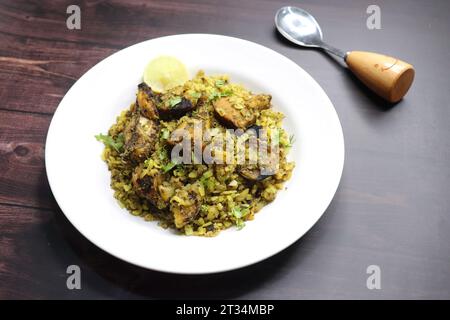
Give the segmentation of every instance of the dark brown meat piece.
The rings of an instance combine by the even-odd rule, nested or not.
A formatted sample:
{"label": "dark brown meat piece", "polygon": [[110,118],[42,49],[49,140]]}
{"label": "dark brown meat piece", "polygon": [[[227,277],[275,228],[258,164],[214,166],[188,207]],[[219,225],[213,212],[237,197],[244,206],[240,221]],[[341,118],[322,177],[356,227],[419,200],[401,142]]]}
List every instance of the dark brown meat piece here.
{"label": "dark brown meat piece", "polygon": [[202,198],[198,190],[198,184],[189,184],[180,189],[176,190],[175,197],[182,200],[183,204],[177,201],[172,201],[170,208],[174,218],[174,223],[177,228],[181,228],[187,224],[194,219],[197,215],[200,209],[202,202]]}
{"label": "dark brown meat piece", "polygon": [[150,87],[145,84],[146,83],[142,83],[138,85],[138,91],[137,95],[136,104],[140,111],[142,115],[152,120],[157,120],[159,117],[158,111],[156,106],[158,98],[158,96],[154,94]]}
{"label": "dark brown meat piece", "polygon": [[161,194],[160,187],[164,182],[164,173],[158,173],[153,176],[145,175],[141,178],[143,167],[141,166],[137,166],[133,174],[131,179],[133,187],[136,193],[140,196],[145,198],[158,209],[163,209],[167,207],[169,203],[168,199]]}
{"label": "dark brown meat piece", "polygon": [[134,163],[138,163],[144,161],[155,149],[155,143],[158,139],[159,127],[159,123],[154,120],[150,120],[140,114],[139,110],[135,110],[124,130],[124,143],[125,155]]}
{"label": "dark brown meat piece", "polygon": [[228,98],[220,98],[213,103],[213,106],[218,117],[226,126],[230,127],[239,128],[244,130],[255,123],[256,119],[255,113],[250,108],[244,108],[239,110],[234,107]]}
{"label": "dark brown meat piece", "polygon": [[159,103],[158,106],[157,106],[160,118],[164,120],[168,120],[177,119],[181,117],[187,113],[195,109],[195,105],[189,100],[183,97],[182,97],[180,101],[176,104],[172,106],[165,103]]}
{"label": "dark brown meat piece", "polygon": [[238,170],[239,174],[246,179],[252,182],[255,182],[263,180],[268,177],[270,176],[268,175],[262,175],[260,170],[257,166],[245,165],[246,166],[241,166]]}
{"label": "dark brown meat piece", "polygon": [[255,182],[264,180],[266,178],[271,176],[275,174],[278,169],[278,159],[273,154],[269,154],[266,163],[262,164],[254,165],[249,164],[241,165],[238,169],[239,174],[246,179],[251,182]]}

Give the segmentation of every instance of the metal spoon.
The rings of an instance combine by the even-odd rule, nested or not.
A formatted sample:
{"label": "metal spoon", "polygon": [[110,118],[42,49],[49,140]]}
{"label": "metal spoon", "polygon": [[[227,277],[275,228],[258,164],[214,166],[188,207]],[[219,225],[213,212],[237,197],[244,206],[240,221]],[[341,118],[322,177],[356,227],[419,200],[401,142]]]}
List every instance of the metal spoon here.
{"label": "metal spoon", "polygon": [[278,10],[275,16],[275,24],[277,29],[285,38],[298,45],[303,46],[320,48],[343,59],[347,64],[350,70],[364,83],[372,90],[385,99],[393,103],[398,101],[406,94],[414,79],[415,72],[413,66],[408,63],[392,57],[371,52],[357,51],[345,52],[329,45],[324,42],[322,32],[318,23],[311,14],[302,9],[291,6],[287,6]]}

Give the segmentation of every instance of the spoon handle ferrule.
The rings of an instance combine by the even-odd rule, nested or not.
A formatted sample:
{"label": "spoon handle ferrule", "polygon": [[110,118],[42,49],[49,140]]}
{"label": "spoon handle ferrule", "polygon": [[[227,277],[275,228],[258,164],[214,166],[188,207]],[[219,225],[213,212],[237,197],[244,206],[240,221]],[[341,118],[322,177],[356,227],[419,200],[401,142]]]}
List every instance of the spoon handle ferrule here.
{"label": "spoon handle ferrule", "polygon": [[346,58],[347,53],[339,49],[329,45],[326,43],[322,42],[320,45],[321,48],[341,58],[345,60]]}

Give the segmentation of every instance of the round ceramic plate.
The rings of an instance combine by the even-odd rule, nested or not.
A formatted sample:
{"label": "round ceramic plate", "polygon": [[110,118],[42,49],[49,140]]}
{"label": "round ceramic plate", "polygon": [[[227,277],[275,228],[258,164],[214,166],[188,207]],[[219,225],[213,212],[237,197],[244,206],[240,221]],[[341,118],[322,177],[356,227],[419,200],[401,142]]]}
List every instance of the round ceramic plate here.
{"label": "round ceramic plate", "polygon": [[[142,267],[167,272],[193,274],[220,272],[247,266],[267,258],[286,248],[306,233],[321,216],[331,202],[340,181],[344,160],[344,143],[342,129],[334,107],[325,93],[309,74],[289,59],[270,49],[245,40],[224,36],[201,34],[185,34],[152,39],[124,49],[101,61],[80,78],[67,93],[56,110],[47,137],[45,157],[48,178],[54,195],[61,209],[70,221],[83,235],[100,248],[121,259]],[[256,93],[268,93],[272,95],[274,108],[285,114],[284,127],[296,140],[289,156],[297,163],[291,179],[286,184],[287,189],[279,192],[275,201],[265,207],[241,230],[232,227],[211,238],[179,235],[172,231],[159,227],[156,222],[147,222],[130,214],[119,206],[110,187],[110,173],[100,156],[104,146],[93,137],[99,133],[106,133],[119,114],[135,100],[137,85],[141,82],[143,70],[148,62],[159,55],[173,55],[185,63],[192,77],[200,69],[209,74],[228,74],[233,82],[241,83]]]}

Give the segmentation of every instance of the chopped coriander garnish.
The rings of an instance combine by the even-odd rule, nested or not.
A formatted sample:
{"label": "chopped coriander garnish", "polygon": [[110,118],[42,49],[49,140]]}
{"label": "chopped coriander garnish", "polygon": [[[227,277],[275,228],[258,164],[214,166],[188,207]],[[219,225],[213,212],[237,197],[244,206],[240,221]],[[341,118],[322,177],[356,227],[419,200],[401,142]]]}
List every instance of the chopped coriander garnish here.
{"label": "chopped coriander garnish", "polygon": [[169,99],[169,105],[172,109],[174,107],[182,101],[182,98],[177,96],[178,97],[173,97]]}
{"label": "chopped coriander garnish", "polygon": [[206,181],[207,183],[208,178],[205,178],[203,175],[199,180],[202,185],[205,186],[206,186]]}
{"label": "chopped coriander garnish", "polygon": [[214,91],[209,95],[208,99],[211,101],[216,99],[217,98],[221,97],[225,97],[229,96],[233,94],[233,91],[231,90],[226,90],[222,92]]}
{"label": "chopped coriander garnish", "polygon": [[176,163],[171,161],[172,162],[170,162],[164,166],[162,168],[164,172],[165,173],[169,172],[172,169],[177,165]]}
{"label": "chopped coriander garnish", "polygon": [[147,167],[148,167],[150,163],[152,160],[151,158],[147,158],[144,162],[144,166]]}
{"label": "chopped coriander garnish", "polygon": [[219,92],[215,91],[214,91],[209,95],[208,99],[210,100],[214,100],[220,96]]}
{"label": "chopped coriander garnish", "polygon": [[236,222],[237,229],[240,230],[245,227],[245,223],[242,219],[238,219]]}
{"label": "chopped coriander garnish", "polygon": [[242,212],[240,208],[238,207],[234,207],[231,211],[232,215],[236,218],[238,219],[242,218]]}
{"label": "chopped coriander garnish", "polygon": [[181,163],[177,165],[176,166],[174,170],[173,173],[175,176],[180,176],[184,175],[185,170],[183,164]]}
{"label": "chopped coriander garnish", "polygon": [[161,138],[165,140],[167,140],[170,136],[170,131],[166,128],[162,128],[161,131]]}
{"label": "chopped coriander garnish", "polygon": [[233,94],[233,92],[230,88],[230,90],[226,90],[220,93],[221,98],[222,97],[226,97],[229,96]]}
{"label": "chopped coriander garnish", "polygon": [[121,150],[124,145],[124,135],[122,132],[118,134],[116,141],[116,147]]}
{"label": "chopped coriander garnish", "polygon": [[284,145],[284,147],[289,148],[291,148],[292,147],[294,142],[295,142],[295,138],[293,134],[289,136],[289,141],[288,143]]}
{"label": "chopped coriander garnish", "polygon": [[295,137],[293,133],[292,135],[289,136],[289,143],[291,147],[295,141]]}
{"label": "chopped coriander garnish", "polygon": [[119,153],[120,153],[122,148],[124,144],[124,140],[123,133],[119,133],[116,139],[108,135],[104,135],[100,133],[94,137],[99,141],[103,142],[105,146],[110,147],[114,149]]}
{"label": "chopped coriander garnish", "polygon": [[201,93],[197,92],[192,92],[190,95],[191,97],[196,98],[197,98],[197,99],[201,97]]}
{"label": "chopped coriander garnish", "polygon": [[223,86],[225,83],[225,81],[221,79],[219,79],[215,81],[215,85],[218,86]]}
{"label": "chopped coriander garnish", "polygon": [[237,219],[240,219],[244,217],[249,213],[249,209],[247,208],[242,209],[238,207],[234,207],[231,211],[232,215]]}
{"label": "chopped coriander garnish", "polygon": [[160,149],[158,152],[158,156],[161,161],[165,160],[166,158],[167,160],[167,150],[164,148]]}

